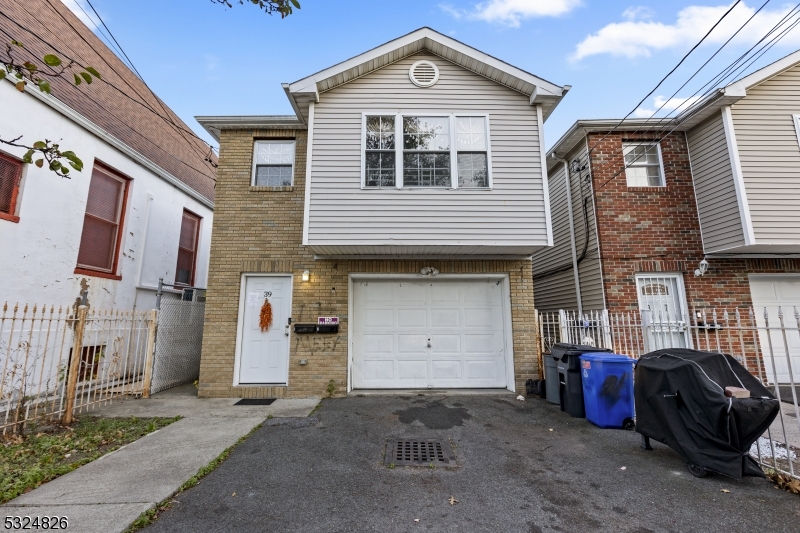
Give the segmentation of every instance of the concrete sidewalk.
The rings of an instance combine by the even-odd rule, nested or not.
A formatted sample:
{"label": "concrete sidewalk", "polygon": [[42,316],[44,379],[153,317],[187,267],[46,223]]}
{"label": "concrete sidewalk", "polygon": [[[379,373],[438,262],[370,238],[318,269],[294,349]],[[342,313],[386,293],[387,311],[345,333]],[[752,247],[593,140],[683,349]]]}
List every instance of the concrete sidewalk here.
{"label": "concrete sidewalk", "polygon": [[170,417],[180,415],[184,418],[99,459],[81,467],[1,506],[3,515],[18,516],[66,516],[69,520],[69,530],[84,533],[107,533],[124,531],[140,514],[170,496],[187,480],[268,417],[306,417],[314,408],[319,400],[276,400],[271,406],[233,406],[237,399],[198,399],[192,385],[160,393],[147,400],[130,399],[99,409],[91,414],[109,417]]}

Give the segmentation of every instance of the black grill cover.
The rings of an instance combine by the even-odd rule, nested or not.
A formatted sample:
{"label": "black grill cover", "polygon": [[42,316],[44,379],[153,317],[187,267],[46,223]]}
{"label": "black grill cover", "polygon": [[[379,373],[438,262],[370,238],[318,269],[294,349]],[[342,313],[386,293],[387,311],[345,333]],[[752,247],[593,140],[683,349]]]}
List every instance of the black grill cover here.
{"label": "black grill cover", "polygon": [[[635,395],[636,431],[669,446],[683,457],[686,461],[738,480],[744,475],[765,476],[759,466],[748,454],[750,447],[766,430],[778,414],[779,402],[764,386],[730,355],[686,349],[672,349],[654,351],[640,357],[635,368]],[[745,399],[730,398],[724,395],[725,386],[743,387],[750,391],[752,397]]]}

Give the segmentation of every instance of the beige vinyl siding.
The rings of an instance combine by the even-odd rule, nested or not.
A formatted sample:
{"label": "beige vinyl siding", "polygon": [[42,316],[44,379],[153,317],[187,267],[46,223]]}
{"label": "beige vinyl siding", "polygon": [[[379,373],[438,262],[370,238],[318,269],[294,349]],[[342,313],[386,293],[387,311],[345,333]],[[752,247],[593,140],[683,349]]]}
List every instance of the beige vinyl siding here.
{"label": "beige vinyl siding", "polygon": [[[589,241],[587,254],[578,267],[582,308],[586,310],[603,309],[604,305],[600,264],[598,251],[593,202],[589,183],[583,183],[583,192],[577,175],[572,175],[570,179],[574,229],[575,233],[576,254],[579,259],[585,243],[585,226],[581,195],[589,198],[587,210],[589,218]],[[572,257],[567,202],[565,172],[564,165],[560,163],[551,168],[549,176],[550,199],[553,225],[554,246],[535,253],[533,257],[534,275],[555,268],[572,264]],[[560,309],[576,310],[578,306],[576,297],[573,269],[534,281],[534,289],[537,310],[552,311]],[[571,154],[566,160],[571,161],[577,157],[582,161],[587,161],[585,143],[581,149]],[[588,172],[587,168],[583,173],[584,179]]]}
{"label": "beige vinyl siding", "polygon": [[743,245],[745,241],[729,151],[727,144],[721,111],[687,133],[693,179],[699,218],[701,226],[704,251],[708,253]]}
{"label": "beige vinyl siding", "polygon": [[[308,244],[348,253],[371,249],[380,254],[382,247],[423,246],[430,251],[443,246],[458,247],[473,253],[476,245],[499,250],[520,246],[536,247],[547,245],[547,237],[536,108],[530,105],[528,97],[428,53],[420,53],[389,65],[377,71],[321,94],[314,111],[314,118]],[[415,113],[489,113],[493,190],[397,189],[361,189],[362,112]],[[411,64],[422,59],[433,61],[441,71],[438,83],[431,88],[418,88],[410,82],[408,74]]]}
{"label": "beige vinyl siding", "polygon": [[731,110],[756,244],[784,245],[800,243],[800,149],[792,115],[800,113],[800,64],[754,87],[747,89],[747,96],[732,106]]}

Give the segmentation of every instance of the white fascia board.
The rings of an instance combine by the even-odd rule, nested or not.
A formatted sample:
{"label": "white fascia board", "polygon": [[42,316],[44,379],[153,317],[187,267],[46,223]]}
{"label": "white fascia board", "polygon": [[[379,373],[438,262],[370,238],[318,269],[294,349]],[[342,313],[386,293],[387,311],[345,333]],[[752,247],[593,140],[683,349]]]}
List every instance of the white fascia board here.
{"label": "white fascia board", "polygon": [[740,92],[744,92],[748,89],[771,78],[792,67],[796,64],[800,63],[800,49],[766,66],[761,69],[730,84],[725,87],[725,94]]}
{"label": "white fascia board", "polygon": [[[205,197],[182,181],[128,145],[95,124],[87,118],[53,96],[42,92],[31,84],[27,84],[24,91],[34,97],[104,141],[131,159],[205,206],[213,211],[214,207],[214,202]],[[13,83],[11,79],[7,77],[8,81]]]}
{"label": "white fascia board", "polygon": [[289,84],[283,83],[282,86],[288,99],[289,99],[291,105],[298,119],[305,124],[307,124],[298,105],[295,99],[294,94],[290,92]]}
{"label": "white fascia board", "polygon": [[288,92],[292,93],[303,92],[308,92],[307,87],[320,81],[334,76],[362,64],[367,63],[379,57],[423,39],[429,39],[455,51],[538,87],[543,91],[555,96],[562,96],[563,88],[473,48],[427,27],[424,27],[375,48],[345,61],[318,72],[288,85]]}
{"label": "white fascia board", "polygon": [[554,246],[549,188],[546,160],[546,152],[544,146],[544,135],[543,126],[542,105],[536,105],[538,132],[538,137],[540,152],[540,167],[542,170],[542,182],[547,238],[547,246]]}

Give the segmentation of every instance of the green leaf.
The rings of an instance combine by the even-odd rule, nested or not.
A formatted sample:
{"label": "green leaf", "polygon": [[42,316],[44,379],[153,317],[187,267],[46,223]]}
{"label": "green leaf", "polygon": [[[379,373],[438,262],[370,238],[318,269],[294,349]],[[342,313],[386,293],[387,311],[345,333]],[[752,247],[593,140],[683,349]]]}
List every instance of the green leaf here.
{"label": "green leaf", "polygon": [[295,8],[300,9],[301,7],[298,1],[296,0],[290,0],[292,4]]}
{"label": "green leaf", "polygon": [[80,163],[69,162],[69,164],[71,167],[79,172],[81,172],[83,167],[83,163],[82,162]]}
{"label": "green leaf", "polygon": [[85,67],[85,70],[89,72],[90,74],[99,79],[102,79],[101,76],[97,70],[92,67]]}
{"label": "green leaf", "polygon": [[35,143],[34,141],[33,148],[36,149],[42,149],[46,148],[46,143],[42,141],[36,141]]}
{"label": "green leaf", "polygon": [[6,77],[7,73],[4,69],[0,69],[0,80],[4,79]]}
{"label": "green leaf", "polygon": [[60,162],[56,160],[54,160],[50,162],[49,169],[55,171],[57,171],[62,168],[62,166]]}
{"label": "green leaf", "polygon": [[38,168],[42,168],[44,163],[44,160],[42,159],[38,159],[35,163],[35,164]]}
{"label": "green leaf", "polygon": [[23,161],[26,163],[32,163],[32,155],[33,155],[35,151],[33,149],[29,149],[23,156]]}
{"label": "green leaf", "polygon": [[51,92],[51,87],[50,83],[44,80],[40,80],[38,84],[40,90],[46,93],[50,94]]}
{"label": "green leaf", "polygon": [[58,56],[52,54],[48,54],[43,57],[43,61],[49,66],[54,67],[58,66],[62,64],[62,62]]}
{"label": "green leaf", "polygon": [[24,45],[20,42],[12,39],[12,44],[19,47],[23,47],[24,49]]}
{"label": "green leaf", "polygon": [[81,84],[82,82],[81,78],[76,74],[74,74],[74,78],[75,84],[76,86]]}
{"label": "green leaf", "polygon": [[61,172],[65,175],[69,174],[70,171],[69,168],[66,167],[62,165],[60,169]]}
{"label": "green leaf", "polygon": [[32,62],[26,61],[23,65],[26,69],[32,72],[38,70],[38,69],[37,65],[33,64]]}
{"label": "green leaf", "polygon": [[91,84],[92,82],[92,78],[89,74],[85,72],[81,72],[80,75],[87,84]]}

